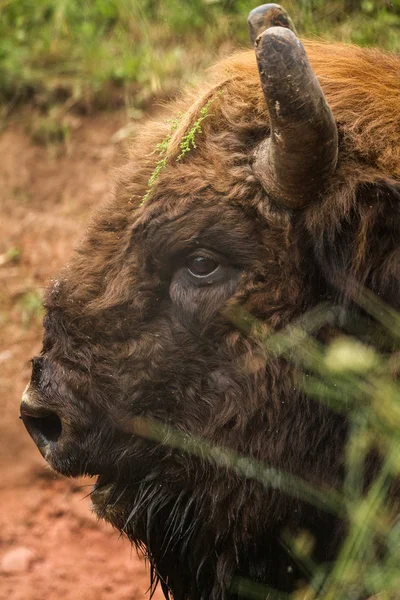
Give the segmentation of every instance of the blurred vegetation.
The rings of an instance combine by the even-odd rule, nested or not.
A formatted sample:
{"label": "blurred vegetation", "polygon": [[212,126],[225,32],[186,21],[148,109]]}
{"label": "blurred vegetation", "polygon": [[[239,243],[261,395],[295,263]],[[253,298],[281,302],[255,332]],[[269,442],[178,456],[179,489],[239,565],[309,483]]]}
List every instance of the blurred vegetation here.
{"label": "blurred vegetation", "polygon": [[[231,306],[225,314],[237,328],[257,342],[258,349],[267,360],[280,356],[292,363],[298,372],[300,385],[305,392],[334,411],[346,416],[349,424],[349,431],[344,459],[344,482],[336,489],[320,489],[292,474],[283,472],[224,447],[214,445],[204,439],[188,434],[168,425],[142,418],[134,418],[131,428],[135,434],[195,456],[220,468],[234,472],[240,477],[256,481],[267,488],[275,488],[313,505],[321,511],[338,516],[344,522],[346,535],[334,564],[316,564],[311,556],[315,542],[310,531],[303,530],[295,538],[288,532],[281,532],[283,542],[302,571],[311,581],[292,595],[279,593],[258,583],[238,577],[232,581],[232,588],[244,598],[266,600],[380,600],[400,600],[400,519],[390,491],[399,490],[400,472],[400,387],[398,379],[400,372],[400,315],[367,290],[361,288],[354,299],[366,316],[363,331],[368,341],[362,342],[350,334],[336,337],[328,346],[319,341],[314,334],[340,316],[343,309],[329,303],[321,304],[281,331],[273,332],[239,306]],[[370,471],[371,460],[375,461],[376,469],[375,477],[371,482]]]}
{"label": "blurred vegetation", "polygon": [[43,294],[41,290],[37,289],[31,289],[22,293],[17,300],[17,306],[20,316],[22,329],[28,329],[33,322],[41,322],[44,316],[43,299]]}
{"label": "blurred vegetation", "polygon": [[[67,102],[69,107],[77,104],[85,109],[123,103],[136,108],[163,94],[174,94],[183,79],[187,80],[221,54],[226,54],[236,47],[248,47],[247,13],[258,4],[255,0],[104,0],[0,0],[0,101],[6,114],[20,101],[30,98],[41,107]],[[330,0],[287,0],[282,3],[292,16],[300,33],[368,45],[377,45],[393,51],[400,50],[400,0]]]}

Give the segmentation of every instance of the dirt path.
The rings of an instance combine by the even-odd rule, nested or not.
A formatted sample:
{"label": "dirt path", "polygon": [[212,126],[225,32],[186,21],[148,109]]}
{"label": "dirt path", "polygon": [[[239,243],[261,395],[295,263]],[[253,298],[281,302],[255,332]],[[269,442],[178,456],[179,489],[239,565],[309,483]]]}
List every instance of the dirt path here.
{"label": "dirt path", "polygon": [[120,159],[121,151],[110,139],[126,121],[124,113],[106,113],[93,117],[72,120],[72,132],[66,147],[36,146],[26,132],[23,118],[9,126],[0,137],[0,296],[0,600],[135,600],[146,597],[149,580],[144,561],[139,559],[128,543],[108,526],[97,521],[90,511],[88,494],[90,481],[69,481],[55,476],[46,466],[18,419],[18,407],[22,391],[29,379],[30,369],[29,358],[40,350],[41,330],[40,298],[42,290],[68,257],[82,235],[91,209],[106,198],[110,191],[112,166]]}

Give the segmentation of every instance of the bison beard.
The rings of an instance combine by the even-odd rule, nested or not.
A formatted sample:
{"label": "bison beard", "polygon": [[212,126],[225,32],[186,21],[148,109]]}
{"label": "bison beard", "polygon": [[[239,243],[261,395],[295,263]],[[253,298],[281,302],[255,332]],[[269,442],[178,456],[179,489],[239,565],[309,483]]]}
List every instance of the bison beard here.
{"label": "bison beard", "polygon": [[[147,123],[118,179],[113,200],[101,208],[80,248],[47,295],[43,353],[33,360],[32,380],[20,406],[24,423],[51,467],[66,475],[100,475],[92,497],[96,512],[126,534],[151,560],[154,586],[159,579],[166,596],[171,593],[175,600],[221,600],[247,597],[239,582],[245,578],[290,593],[309,575],[294,560],[287,545],[288,536],[307,529],[315,537],[314,561],[326,563],[334,559],[345,528],[336,517],[306,501],[301,494],[241,476],[231,466],[179,448],[168,436],[169,426],[186,440],[192,437],[302,479],[328,494],[342,486],[347,419],[301,392],[296,361],[263,353],[257,340],[246,335],[235,319],[238,311],[255,319],[270,331],[280,330],[301,315],[327,301],[338,308],[329,323],[314,334],[325,342],[356,325],[362,314],[354,301],[362,285],[392,306],[399,309],[400,133],[399,59],[376,51],[305,41],[305,50],[292,31],[290,19],[278,5],[265,5],[250,14],[250,31],[257,52],[241,53],[215,66],[204,86],[175,105],[172,110],[183,115],[167,146],[165,166],[143,204],[155,163],[154,148],[169,133],[166,123]],[[179,161],[181,139],[192,129],[209,100],[213,100],[194,148]],[[148,439],[149,423],[162,424],[161,439]],[[370,461],[370,480],[377,464]]]}

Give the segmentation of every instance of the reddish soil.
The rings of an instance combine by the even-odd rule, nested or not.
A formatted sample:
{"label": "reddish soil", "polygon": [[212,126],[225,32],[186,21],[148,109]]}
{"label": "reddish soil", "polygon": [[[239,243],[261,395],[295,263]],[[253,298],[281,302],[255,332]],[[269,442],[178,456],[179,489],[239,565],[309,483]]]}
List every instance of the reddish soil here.
{"label": "reddish soil", "polygon": [[[46,465],[18,419],[20,397],[30,375],[29,359],[40,350],[41,335],[40,294],[61,265],[65,263],[82,234],[91,209],[105,199],[110,190],[112,166],[121,158],[121,148],[112,143],[111,137],[127,122],[124,113],[104,113],[95,117],[70,118],[71,136],[63,146],[39,146],[34,144],[26,130],[25,116],[11,123],[0,136],[0,381],[0,599],[15,600],[135,600],[148,597],[149,574],[143,559],[138,558],[128,543],[107,525],[98,521],[91,512],[89,499],[90,481],[72,481],[57,477]],[[159,599],[163,596],[158,591],[155,597]]]}

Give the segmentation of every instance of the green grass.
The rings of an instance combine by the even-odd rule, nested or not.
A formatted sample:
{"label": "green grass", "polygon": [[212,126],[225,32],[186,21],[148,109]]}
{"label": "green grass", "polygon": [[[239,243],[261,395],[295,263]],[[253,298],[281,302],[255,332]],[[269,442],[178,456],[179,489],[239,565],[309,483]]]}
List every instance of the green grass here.
{"label": "green grass", "polygon": [[[71,106],[77,104],[86,110],[121,103],[138,107],[162,95],[174,94],[183,80],[190,79],[220,54],[225,54],[239,46],[248,46],[246,18],[248,13],[257,3],[253,0],[168,0],[34,0],[0,0],[0,101],[6,114],[22,99],[31,98],[43,108],[68,100]],[[322,36],[367,45],[378,45],[391,50],[400,50],[400,1],[344,0],[287,0],[284,5],[292,16],[301,34]]]}
{"label": "green grass", "polygon": [[25,292],[18,298],[17,305],[19,311],[22,329],[28,329],[33,322],[41,322],[44,314],[43,303],[43,295],[41,290],[33,289]]}

